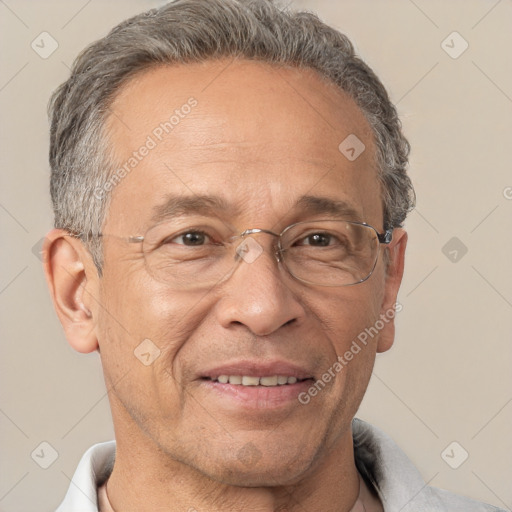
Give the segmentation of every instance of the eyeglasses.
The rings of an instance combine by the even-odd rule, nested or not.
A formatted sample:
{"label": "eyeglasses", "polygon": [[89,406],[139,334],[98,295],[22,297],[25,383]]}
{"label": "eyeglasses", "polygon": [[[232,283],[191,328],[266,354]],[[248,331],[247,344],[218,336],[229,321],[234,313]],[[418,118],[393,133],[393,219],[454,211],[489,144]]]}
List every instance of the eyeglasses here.
{"label": "eyeglasses", "polygon": [[187,218],[163,223],[150,228],[144,236],[134,236],[122,239],[130,243],[140,244],[148,273],[156,280],[169,284],[172,288],[188,290],[212,287],[228,279],[241,262],[253,264],[263,252],[263,247],[255,240],[254,235],[266,233],[278,239],[272,247],[277,263],[296,279],[311,285],[331,287],[349,286],[366,281],[372,275],[377,263],[380,244],[389,244],[392,239],[392,228],[382,233],[365,223],[337,220],[320,220],[300,222],[288,226],[280,234],[264,229],[248,229],[235,235],[222,223],[213,219],[203,223],[193,224]]}

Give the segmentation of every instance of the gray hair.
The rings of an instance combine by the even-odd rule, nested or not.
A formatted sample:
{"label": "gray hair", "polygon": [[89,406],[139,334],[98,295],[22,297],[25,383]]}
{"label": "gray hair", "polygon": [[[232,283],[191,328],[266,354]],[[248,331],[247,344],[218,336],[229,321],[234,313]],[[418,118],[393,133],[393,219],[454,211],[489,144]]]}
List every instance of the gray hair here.
{"label": "gray hair", "polygon": [[157,66],[197,62],[228,57],[251,59],[275,64],[313,69],[345,91],[361,109],[372,128],[376,145],[376,158],[382,191],[384,228],[400,227],[414,204],[415,198],[412,184],[406,172],[410,146],[401,131],[401,123],[384,87],[373,71],[357,56],[351,43],[346,36],[325,24],[313,13],[282,10],[271,0],[177,0],[162,7],[138,15],[119,24],[108,35],[92,44],[79,55],[74,63],[70,78],[54,92],[49,105],[51,124],[50,142],[51,194],[55,217],[55,226],[80,236],[88,247],[100,276],[102,266],[101,233],[111,194],[106,194],[100,199],[94,193],[114,171],[115,165],[104,128],[113,100],[124,84],[137,73]]}

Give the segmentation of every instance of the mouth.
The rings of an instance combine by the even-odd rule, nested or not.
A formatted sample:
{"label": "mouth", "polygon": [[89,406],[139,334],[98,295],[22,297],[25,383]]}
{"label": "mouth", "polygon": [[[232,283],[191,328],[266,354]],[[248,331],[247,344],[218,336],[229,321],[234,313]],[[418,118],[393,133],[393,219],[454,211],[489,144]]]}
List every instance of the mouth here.
{"label": "mouth", "polygon": [[313,380],[312,377],[303,378],[301,379],[294,376],[279,375],[267,376],[237,375],[220,375],[215,378],[205,377],[202,379],[223,384],[229,384],[237,386],[261,386],[270,387],[291,385],[308,380]]}
{"label": "mouth", "polygon": [[241,360],[215,367],[204,371],[200,376],[204,380],[210,380],[222,384],[228,384],[238,386],[261,386],[270,387],[292,385],[307,380],[312,380],[315,376],[305,367],[282,360],[276,360],[264,362],[256,360]]}
{"label": "mouth", "polygon": [[299,393],[306,390],[314,381],[314,376],[310,371],[300,366],[283,361],[276,361],[265,363],[257,361],[242,361],[214,368],[204,372],[199,379],[203,389],[215,400],[219,401],[219,406],[237,411],[241,408],[245,410],[268,411],[296,405]]}

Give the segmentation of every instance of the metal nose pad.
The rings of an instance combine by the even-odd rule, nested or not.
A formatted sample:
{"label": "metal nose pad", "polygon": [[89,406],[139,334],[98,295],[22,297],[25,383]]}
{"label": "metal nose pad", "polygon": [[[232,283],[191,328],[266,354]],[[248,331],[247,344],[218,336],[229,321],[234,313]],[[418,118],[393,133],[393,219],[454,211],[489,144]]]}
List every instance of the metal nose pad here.
{"label": "metal nose pad", "polygon": [[[243,260],[247,263],[251,263],[257,259],[264,251],[263,246],[258,243],[252,235],[261,233],[265,233],[270,235],[279,237],[279,235],[271,231],[257,228],[248,229],[241,233],[237,238],[241,238],[242,242],[238,246],[236,250],[235,257],[236,262]],[[279,247],[274,244],[272,252],[279,264],[282,259]]]}

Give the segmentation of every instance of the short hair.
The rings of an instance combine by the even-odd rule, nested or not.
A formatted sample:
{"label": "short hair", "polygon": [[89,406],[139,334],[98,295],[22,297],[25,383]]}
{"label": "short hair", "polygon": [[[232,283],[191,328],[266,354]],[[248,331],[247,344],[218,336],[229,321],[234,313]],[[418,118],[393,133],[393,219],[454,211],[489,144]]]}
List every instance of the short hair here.
{"label": "short hair", "polygon": [[103,38],[90,45],[78,56],[73,65],[70,78],[54,92],[49,105],[51,125],[50,139],[51,193],[56,227],[80,235],[90,252],[100,276],[103,262],[100,236],[111,194],[94,194],[116,169],[105,128],[111,105],[121,87],[137,74],[151,68],[226,58],[243,58],[276,65],[313,69],[347,93],[359,107],[372,128],[376,149],[376,164],[382,190],[384,229],[400,227],[414,204],[414,189],[406,171],[410,147],[403,134],[397,112],[380,80],[355,52],[352,44],[345,35],[328,26],[312,13],[283,10],[273,0],[177,0],[159,8],[150,10],[122,22]]}

